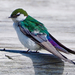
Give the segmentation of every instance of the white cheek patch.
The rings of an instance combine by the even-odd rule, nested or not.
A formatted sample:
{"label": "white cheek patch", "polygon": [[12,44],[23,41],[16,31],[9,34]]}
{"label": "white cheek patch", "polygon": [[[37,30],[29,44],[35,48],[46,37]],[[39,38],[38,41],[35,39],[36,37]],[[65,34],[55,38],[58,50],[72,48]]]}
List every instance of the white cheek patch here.
{"label": "white cheek patch", "polygon": [[27,16],[25,16],[22,14],[20,14],[16,19],[16,21],[21,21],[25,20]]}
{"label": "white cheek patch", "polygon": [[20,11],[19,13],[16,14],[19,15],[20,15]]}

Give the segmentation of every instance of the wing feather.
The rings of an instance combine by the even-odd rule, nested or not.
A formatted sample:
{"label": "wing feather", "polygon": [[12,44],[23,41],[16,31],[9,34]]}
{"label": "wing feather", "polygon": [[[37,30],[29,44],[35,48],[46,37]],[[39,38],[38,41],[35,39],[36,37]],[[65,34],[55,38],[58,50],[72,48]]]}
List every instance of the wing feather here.
{"label": "wing feather", "polygon": [[[58,41],[50,34],[49,33],[50,38],[52,38],[58,45],[58,46],[62,47],[60,49],[58,48],[56,49],[60,50],[63,52],[68,53],[66,51],[67,51],[70,53],[75,54],[75,51],[72,50],[66,47]],[[65,51],[62,50],[67,50]]]}
{"label": "wing feather", "polygon": [[[20,22],[21,24],[20,25],[24,26],[26,28],[31,32],[34,32],[36,30],[40,33],[42,33],[47,34],[47,38],[50,43],[58,50],[68,54],[69,53],[75,54],[75,51],[72,50],[68,48],[55,39],[47,30],[43,23],[40,22],[29,15],[28,15],[26,19],[25,20]],[[39,36],[38,38],[38,36],[34,38],[37,38],[37,40],[40,36],[41,39],[38,40],[42,41],[40,40],[43,39],[45,40],[44,37],[40,35]],[[42,37],[43,37],[43,38],[42,38]]]}
{"label": "wing feather", "polygon": [[19,25],[19,27],[22,33],[28,37],[32,40],[43,48],[57,56],[62,59],[71,63],[75,64],[72,60],[70,60],[63,55],[58,51],[57,51],[53,45],[46,39],[43,39],[42,37],[46,38],[43,36],[45,35],[40,34],[42,35],[35,35],[31,33],[30,32],[28,29],[24,28],[23,27]]}

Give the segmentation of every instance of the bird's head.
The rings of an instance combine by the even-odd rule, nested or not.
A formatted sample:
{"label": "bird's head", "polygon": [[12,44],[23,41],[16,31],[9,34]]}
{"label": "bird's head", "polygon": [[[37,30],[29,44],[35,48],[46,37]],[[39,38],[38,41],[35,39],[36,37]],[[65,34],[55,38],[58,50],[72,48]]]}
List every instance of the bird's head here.
{"label": "bird's head", "polygon": [[20,8],[15,10],[14,10],[10,16],[9,18],[13,18],[11,19],[15,22],[23,21],[28,15],[26,11]]}

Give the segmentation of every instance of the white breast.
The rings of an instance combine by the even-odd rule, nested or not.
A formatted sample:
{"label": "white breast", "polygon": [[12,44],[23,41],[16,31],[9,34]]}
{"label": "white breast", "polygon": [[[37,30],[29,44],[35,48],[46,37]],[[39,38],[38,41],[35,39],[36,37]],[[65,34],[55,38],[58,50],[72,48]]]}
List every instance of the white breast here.
{"label": "white breast", "polygon": [[20,41],[24,46],[25,47],[29,48],[27,49],[36,50],[40,50],[38,49],[42,48],[33,41],[22,33],[19,28],[18,25],[13,24],[14,27],[17,33],[18,37]]}

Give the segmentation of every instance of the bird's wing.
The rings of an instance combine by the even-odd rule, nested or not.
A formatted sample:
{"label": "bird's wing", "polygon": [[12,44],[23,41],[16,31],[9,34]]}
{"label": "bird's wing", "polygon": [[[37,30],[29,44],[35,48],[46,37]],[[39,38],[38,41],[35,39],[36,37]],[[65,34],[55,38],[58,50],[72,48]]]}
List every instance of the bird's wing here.
{"label": "bird's wing", "polygon": [[46,38],[43,34],[38,35],[40,34],[38,34],[36,35],[32,33],[26,28],[25,28],[20,25],[19,26],[21,32],[32,40],[43,48],[57,56],[62,59],[71,63],[75,64],[72,60],[70,60],[67,58],[54,48],[54,47]]}
{"label": "bird's wing", "polygon": [[68,54],[69,53],[75,54],[75,51],[72,50],[68,48],[63,45],[58,41],[50,34],[49,33],[46,28],[43,24],[44,23],[42,23],[38,21],[32,17],[28,15],[28,16],[25,20],[21,22],[22,24],[20,25],[27,27],[28,30],[32,32],[36,30],[40,31],[39,32],[47,34],[47,38],[50,43],[58,50]]}
{"label": "bird's wing", "polygon": [[56,49],[65,53],[70,53],[75,54],[75,51],[72,50],[66,47],[58,41],[57,41],[50,33],[47,37],[49,41],[50,43],[51,41],[51,43]]}

